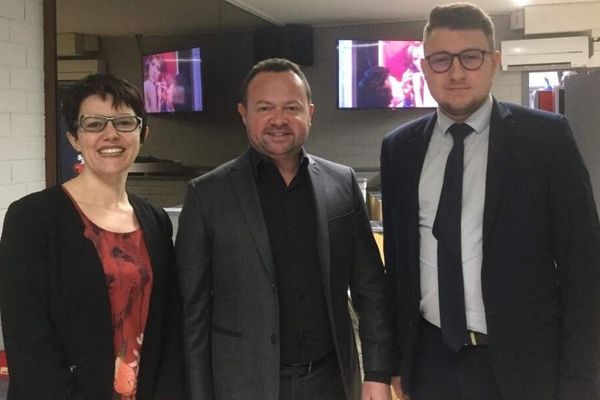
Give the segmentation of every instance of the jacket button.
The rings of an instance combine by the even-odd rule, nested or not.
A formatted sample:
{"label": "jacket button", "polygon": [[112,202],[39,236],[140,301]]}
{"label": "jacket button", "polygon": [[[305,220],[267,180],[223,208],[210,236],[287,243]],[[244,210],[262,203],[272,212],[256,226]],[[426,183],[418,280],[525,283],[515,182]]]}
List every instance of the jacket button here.
{"label": "jacket button", "polygon": [[277,334],[272,334],[271,336],[271,340],[272,344],[277,344],[278,338]]}

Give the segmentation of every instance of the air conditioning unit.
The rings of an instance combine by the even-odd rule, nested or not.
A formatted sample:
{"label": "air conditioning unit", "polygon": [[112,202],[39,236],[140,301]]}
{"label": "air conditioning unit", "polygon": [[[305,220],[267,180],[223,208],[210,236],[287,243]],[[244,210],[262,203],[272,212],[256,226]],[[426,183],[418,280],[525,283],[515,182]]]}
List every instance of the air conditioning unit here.
{"label": "air conditioning unit", "polygon": [[106,72],[106,64],[104,60],[96,59],[85,59],[83,60],[78,59],[74,60],[57,60],[57,80],[64,81],[79,80],[90,74]]}
{"label": "air conditioning unit", "polygon": [[532,39],[501,41],[502,65],[502,69],[506,71],[534,71],[563,69],[580,68],[586,68],[590,56],[589,43],[589,38],[586,36],[575,36],[571,37],[565,37]]}
{"label": "air conditioning unit", "polygon": [[57,57],[85,57],[90,58],[90,56],[94,56],[100,49],[99,39],[98,36],[75,33],[58,33],[56,42],[57,50]]}

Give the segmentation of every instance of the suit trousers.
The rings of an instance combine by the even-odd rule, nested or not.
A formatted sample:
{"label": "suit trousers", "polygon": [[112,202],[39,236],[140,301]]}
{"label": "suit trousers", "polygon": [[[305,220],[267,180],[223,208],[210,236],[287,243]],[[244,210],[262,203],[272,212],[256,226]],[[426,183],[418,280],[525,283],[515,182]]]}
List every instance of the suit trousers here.
{"label": "suit trousers", "polygon": [[347,400],[344,390],[340,371],[336,357],[330,357],[326,362],[311,370],[308,374],[300,376],[280,376],[280,391],[279,400]]}
{"label": "suit trousers", "polygon": [[421,319],[420,343],[410,392],[412,400],[504,400],[500,393],[493,375],[488,346],[466,346],[457,352],[450,350],[444,343],[442,339],[441,330],[424,319]]}

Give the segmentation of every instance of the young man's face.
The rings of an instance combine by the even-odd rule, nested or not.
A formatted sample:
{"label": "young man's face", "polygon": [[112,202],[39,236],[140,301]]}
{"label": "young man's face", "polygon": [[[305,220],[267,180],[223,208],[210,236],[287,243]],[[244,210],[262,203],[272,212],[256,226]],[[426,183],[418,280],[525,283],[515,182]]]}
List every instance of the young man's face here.
{"label": "young man's face", "polygon": [[435,28],[424,42],[424,52],[426,57],[441,52],[457,54],[469,49],[474,50],[483,50],[488,52],[483,57],[483,62],[477,70],[467,70],[460,63],[458,57],[454,57],[449,70],[441,73],[433,71],[428,61],[423,58],[421,65],[430,91],[442,111],[456,121],[462,122],[485,102],[489,94],[494,76],[500,61],[500,53],[489,48],[488,42],[484,33],[479,30],[452,30],[445,28]]}

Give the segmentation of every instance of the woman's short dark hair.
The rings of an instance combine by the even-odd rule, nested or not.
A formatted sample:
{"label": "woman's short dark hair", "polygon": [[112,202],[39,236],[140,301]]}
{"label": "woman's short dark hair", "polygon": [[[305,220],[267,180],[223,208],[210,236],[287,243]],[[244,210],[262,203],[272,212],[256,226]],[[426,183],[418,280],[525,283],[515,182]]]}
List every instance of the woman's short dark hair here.
{"label": "woman's short dark hair", "polygon": [[283,58],[271,58],[261,61],[253,66],[244,79],[241,92],[241,102],[245,107],[247,104],[247,93],[249,85],[253,78],[258,74],[262,72],[285,72],[290,71],[297,75],[301,80],[305,88],[308,103],[311,103],[311,89],[307,79],[298,64]]}
{"label": "woman's short dark hair", "polygon": [[429,19],[424,29],[423,39],[426,40],[435,28],[446,28],[452,30],[478,30],[483,32],[488,42],[491,51],[495,50],[494,26],[490,17],[479,7],[473,4],[465,2],[460,2],[436,7],[430,12]]}
{"label": "woman's short dark hair", "polygon": [[76,137],[80,107],[83,101],[89,97],[94,95],[99,96],[102,100],[106,100],[107,96],[112,96],[112,106],[115,108],[123,106],[130,107],[136,115],[142,118],[141,135],[140,140],[142,143],[145,137],[146,121],[146,114],[142,97],[138,89],[130,83],[111,74],[92,74],[77,82],[70,90],[66,98],[62,103],[61,110],[69,132]]}

